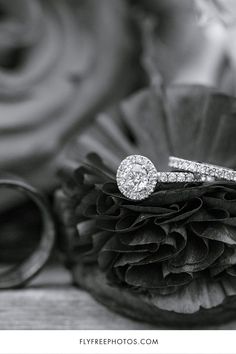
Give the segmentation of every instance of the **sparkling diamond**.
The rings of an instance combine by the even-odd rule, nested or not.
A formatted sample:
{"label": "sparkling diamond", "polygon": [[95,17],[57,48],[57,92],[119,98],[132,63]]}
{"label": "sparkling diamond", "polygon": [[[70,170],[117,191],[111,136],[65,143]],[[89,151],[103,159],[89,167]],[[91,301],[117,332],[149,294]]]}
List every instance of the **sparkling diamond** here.
{"label": "sparkling diamond", "polygon": [[194,175],[192,174],[193,175],[189,174],[185,176],[186,181],[189,182],[193,182],[194,180]]}
{"label": "sparkling diamond", "polygon": [[188,170],[190,165],[189,164],[188,162],[184,162],[182,165],[183,170]]}
{"label": "sparkling diamond", "polygon": [[200,172],[199,170],[200,173],[205,175],[208,171],[207,172],[207,167],[203,165],[201,166],[200,167]]}
{"label": "sparkling diamond", "polygon": [[223,170],[219,170],[216,175],[217,178],[224,178],[224,171]]}
{"label": "sparkling diamond", "polygon": [[208,171],[207,171],[210,176],[215,176],[216,172],[216,169],[214,168],[209,168]]}
{"label": "sparkling diamond", "polygon": [[169,173],[169,177],[168,175],[169,178],[168,179],[170,183],[175,183],[177,181],[177,177],[176,174],[172,173]]}
{"label": "sparkling diamond", "polygon": [[169,174],[165,173],[160,172],[159,174],[158,172],[158,181],[162,182],[163,183],[167,183],[168,181],[168,175]]}
{"label": "sparkling diamond", "polygon": [[213,176],[203,175],[202,178],[203,181],[207,182],[211,182],[215,181],[215,178]]}
{"label": "sparkling diamond", "polygon": [[225,174],[225,178],[228,180],[231,180],[232,178],[232,172],[227,171]]}
{"label": "sparkling diamond", "polygon": [[185,180],[185,174],[180,172],[177,177],[177,181],[180,182],[184,182]]}
{"label": "sparkling diamond", "polygon": [[121,163],[117,171],[116,179],[118,187],[121,193],[128,198],[134,200],[141,200],[146,198],[154,191],[157,181],[157,172],[155,167],[151,161],[147,158],[143,156],[139,155],[131,155],[124,159]]}

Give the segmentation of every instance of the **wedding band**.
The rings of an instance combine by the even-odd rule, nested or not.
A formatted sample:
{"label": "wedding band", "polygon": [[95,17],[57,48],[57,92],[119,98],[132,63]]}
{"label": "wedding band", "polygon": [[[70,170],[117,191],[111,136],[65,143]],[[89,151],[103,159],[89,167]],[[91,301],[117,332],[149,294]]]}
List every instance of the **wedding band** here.
{"label": "wedding band", "polygon": [[42,231],[41,238],[38,245],[34,251],[23,261],[9,270],[0,274],[0,289],[8,289],[23,286],[39,272],[49,259],[54,244],[55,236],[55,226],[49,206],[42,194],[30,185],[17,177],[6,175],[0,175],[0,188],[8,188],[18,190],[27,196],[35,203],[39,210],[42,218]]}
{"label": "wedding band", "polygon": [[195,174],[200,174],[208,176],[213,177],[216,179],[223,180],[232,181],[236,182],[236,171],[235,171],[231,169],[211,164],[206,163],[202,163],[184,159],[176,157],[170,156],[169,159],[169,166],[177,170],[186,171],[191,172]]}
{"label": "wedding band", "polygon": [[141,200],[145,199],[152,194],[156,187],[157,183],[175,183],[198,182],[204,182],[207,178],[203,176],[196,176],[190,172],[158,172],[155,167],[153,163],[146,157],[139,155],[130,155],[123,160],[120,164],[117,171],[116,178],[118,188],[123,195],[129,199],[134,200]]}

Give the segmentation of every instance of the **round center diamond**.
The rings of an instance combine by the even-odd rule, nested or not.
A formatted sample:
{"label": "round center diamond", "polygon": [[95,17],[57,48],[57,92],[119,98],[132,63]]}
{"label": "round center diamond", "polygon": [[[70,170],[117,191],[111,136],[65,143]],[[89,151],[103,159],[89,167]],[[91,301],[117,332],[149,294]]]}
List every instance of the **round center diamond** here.
{"label": "round center diamond", "polygon": [[147,158],[143,156],[139,155],[131,155],[124,159],[121,163],[117,171],[116,179],[118,187],[121,193],[128,198],[134,200],[141,200],[146,198],[154,191],[157,181],[157,171],[155,167],[151,161]]}

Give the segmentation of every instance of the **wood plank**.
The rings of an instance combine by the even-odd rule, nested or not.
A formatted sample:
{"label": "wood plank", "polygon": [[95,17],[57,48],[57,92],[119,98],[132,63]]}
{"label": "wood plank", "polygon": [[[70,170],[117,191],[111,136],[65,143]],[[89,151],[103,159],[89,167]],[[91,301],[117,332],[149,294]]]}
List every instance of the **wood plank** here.
{"label": "wood plank", "polygon": [[151,329],[152,327],[146,324],[138,323],[122,317],[110,311],[98,303],[86,292],[71,285],[71,278],[69,272],[59,266],[56,268],[47,268],[31,285],[24,289],[3,291],[0,292],[0,329],[109,329]]}
{"label": "wood plank", "polygon": [[[89,329],[99,329],[103,330],[112,329],[132,330],[139,329],[158,329],[157,327],[141,322],[137,322],[114,313],[95,301],[87,292],[72,286],[70,273],[61,266],[49,267],[25,289],[2,291],[0,293],[0,329],[72,329],[76,330]],[[214,329],[236,329],[236,320],[234,322],[217,327]]]}

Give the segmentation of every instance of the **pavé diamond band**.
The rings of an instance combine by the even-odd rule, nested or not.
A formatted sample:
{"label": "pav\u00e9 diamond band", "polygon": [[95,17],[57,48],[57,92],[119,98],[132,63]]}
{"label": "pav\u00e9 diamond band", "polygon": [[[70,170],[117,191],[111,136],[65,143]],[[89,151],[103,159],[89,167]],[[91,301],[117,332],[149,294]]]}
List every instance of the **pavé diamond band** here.
{"label": "pav\u00e9 diamond band", "polygon": [[232,169],[227,168],[211,164],[192,161],[176,157],[170,156],[169,159],[169,166],[174,169],[182,171],[187,171],[196,174],[204,175],[212,177],[216,179],[223,180],[232,181],[236,182],[236,172]]}
{"label": "pav\u00e9 diamond band", "polygon": [[190,172],[158,172],[155,167],[153,163],[146,157],[139,155],[130,155],[123,160],[120,164],[117,171],[116,178],[118,187],[121,193],[126,197],[133,200],[141,200],[145,199],[152,194],[158,182],[159,183],[175,183],[198,182],[202,182],[206,181],[207,176],[202,176],[200,175],[196,176]]}

